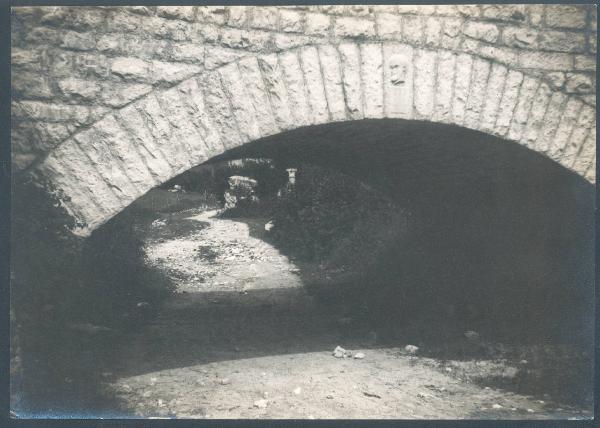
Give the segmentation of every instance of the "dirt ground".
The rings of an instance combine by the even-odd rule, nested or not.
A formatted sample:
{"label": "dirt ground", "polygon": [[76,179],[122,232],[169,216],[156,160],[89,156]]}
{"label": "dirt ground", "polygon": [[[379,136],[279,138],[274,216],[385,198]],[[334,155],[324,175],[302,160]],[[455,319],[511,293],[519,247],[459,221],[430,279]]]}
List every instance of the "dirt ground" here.
{"label": "dirt ground", "polygon": [[[115,350],[115,364],[111,371],[103,374],[105,395],[116,398],[123,412],[135,417],[180,418],[312,418],[487,419],[586,419],[592,417],[591,408],[573,407],[543,395],[522,395],[499,385],[499,379],[509,384],[530,361],[498,358],[457,360],[433,358],[422,343],[414,355],[405,350],[406,343],[382,343],[376,331],[357,328],[336,308],[321,304],[304,288],[296,265],[268,243],[252,235],[249,224],[264,229],[260,220],[216,218],[217,211],[188,210],[178,213],[161,215],[144,230],[147,264],[168,276],[176,291],[160,308],[157,315],[124,348]],[[332,354],[337,345],[349,350],[348,357],[337,358]]]}

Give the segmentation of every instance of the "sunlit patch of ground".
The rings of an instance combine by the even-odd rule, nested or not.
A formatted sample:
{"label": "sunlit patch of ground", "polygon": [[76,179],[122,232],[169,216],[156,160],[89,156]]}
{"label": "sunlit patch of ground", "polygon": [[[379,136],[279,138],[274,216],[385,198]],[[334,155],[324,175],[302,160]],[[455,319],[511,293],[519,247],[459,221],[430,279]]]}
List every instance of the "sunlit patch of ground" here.
{"label": "sunlit patch of ground", "polygon": [[302,287],[299,276],[293,273],[296,269],[295,265],[270,244],[251,236],[247,224],[232,220],[216,218],[218,211],[212,210],[193,214],[189,212],[156,220],[151,226],[160,237],[160,230],[170,228],[174,222],[195,222],[198,228],[190,233],[166,238],[151,236],[146,245],[146,253],[150,265],[165,270],[176,286],[176,291],[191,293],[205,291],[238,291],[242,292],[253,289]]}
{"label": "sunlit patch of ground", "polygon": [[557,407],[553,404],[498,389],[487,388],[464,382],[432,368],[418,357],[407,356],[400,348],[361,349],[365,356],[364,360],[334,358],[329,351],[235,359],[153,372],[122,379],[112,385],[121,400],[139,415],[187,418],[411,418],[422,419],[501,418],[517,419],[546,418],[589,418],[590,412]]}
{"label": "sunlit patch of ground", "polygon": [[[501,389],[485,379],[503,378],[510,383],[521,369],[518,361],[474,358],[458,360],[436,358],[424,344],[414,356],[403,350],[408,343],[385,344],[369,331],[340,322],[346,314],[335,308],[318,304],[303,286],[295,264],[266,242],[251,236],[247,221],[216,218],[215,212],[192,210],[158,217],[146,232],[145,249],[149,265],[164,272],[173,283],[177,292],[161,307],[158,314],[116,354],[117,363],[105,379],[105,394],[117,399],[124,413],[139,417],[193,418],[363,418],[460,419],[464,418],[547,419],[591,418],[591,409],[573,408],[544,397],[516,394],[512,388]],[[337,345],[364,354],[362,359],[333,357],[332,352]]]}

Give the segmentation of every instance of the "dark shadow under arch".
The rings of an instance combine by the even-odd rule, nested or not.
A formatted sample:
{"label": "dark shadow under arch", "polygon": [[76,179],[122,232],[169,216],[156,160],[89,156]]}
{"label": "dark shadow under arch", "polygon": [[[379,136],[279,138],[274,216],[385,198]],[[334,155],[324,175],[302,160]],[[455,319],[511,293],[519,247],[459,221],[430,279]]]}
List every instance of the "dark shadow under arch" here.
{"label": "dark shadow under arch", "polygon": [[214,160],[261,156],[273,158],[280,166],[298,166],[304,163],[316,164],[354,176],[389,195],[410,212],[410,237],[398,256],[398,263],[404,265],[401,280],[423,288],[424,306],[432,299],[449,299],[474,308],[494,326],[505,317],[508,329],[534,320],[539,334],[551,333],[571,339],[576,336],[587,342],[592,334],[592,296],[594,277],[594,186],[581,177],[541,154],[515,143],[475,131],[455,126],[428,122],[384,119],[336,123],[298,129],[259,140],[230,151]]}

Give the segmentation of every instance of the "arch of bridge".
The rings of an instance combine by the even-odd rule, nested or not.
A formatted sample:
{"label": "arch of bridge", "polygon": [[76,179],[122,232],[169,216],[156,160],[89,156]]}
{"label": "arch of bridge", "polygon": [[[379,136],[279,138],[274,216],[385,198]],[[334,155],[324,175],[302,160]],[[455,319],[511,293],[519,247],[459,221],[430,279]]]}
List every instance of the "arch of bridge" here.
{"label": "arch of bridge", "polygon": [[[63,203],[72,216],[86,225],[77,232],[85,235],[109,219],[151,188],[194,166],[237,146],[271,135],[301,127],[352,120],[394,118],[446,123],[483,132],[516,142],[552,159],[590,181],[595,182],[595,109],[581,94],[556,87],[546,76],[498,57],[484,55],[464,42],[479,37],[493,37],[493,27],[479,21],[484,12],[479,9],[478,31],[463,21],[460,31],[464,41],[457,46],[428,42],[424,31],[422,39],[411,39],[401,31],[397,36],[381,34],[385,26],[381,20],[401,16],[404,31],[407,17],[397,8],[394,13],[376,13],[373,31],[364,18],[321,15],[328,19],[328,38],[311,37],[292,47],[255,51],[251,45],[216,67],[188,68],[170,80],[164,76],[139,97],[101,112],[98,117],[71,133],[44,153],[27,171],[46,181],[63,196]],[[144,73],[150,62],[133,58],[119,57],[111,59],[111,70],[124,79]],[[278,14],[277,29],[283,31],[283,12],[304,14],[302,32],[307,33],[310,12],[273,8]],[[429,16],[423,22],[440,19],[445,30],[449,18]],[[161,75],[161,65],[152,63],[153,75]],[[186,13],[186,8],[170,8],[179,14]],[[81,40],[64,36],[63,40]],[[231,19],[233,7],[226,15]],[[27,110],[22,104],[16,108]]]}

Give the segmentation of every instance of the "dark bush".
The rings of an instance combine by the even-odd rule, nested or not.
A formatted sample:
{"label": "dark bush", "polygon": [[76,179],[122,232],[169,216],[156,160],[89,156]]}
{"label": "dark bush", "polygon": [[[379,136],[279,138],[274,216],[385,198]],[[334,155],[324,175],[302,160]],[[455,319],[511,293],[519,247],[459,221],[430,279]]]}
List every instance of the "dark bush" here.
{"label": "dark bush", "polygon": [[383,195],[355,179],[343,174],[310,165],[303,165],[299,168],[296,183],[292,191],[284,193],[274,209],[273,218],[276,226],[273,233],[273,239],[287,252],[304,261],[311,262],[327,263],[333,266],[356,266],[357,261],[361,267],[372,264],[379,255],[397,241],[406,230],[405,213]]}

